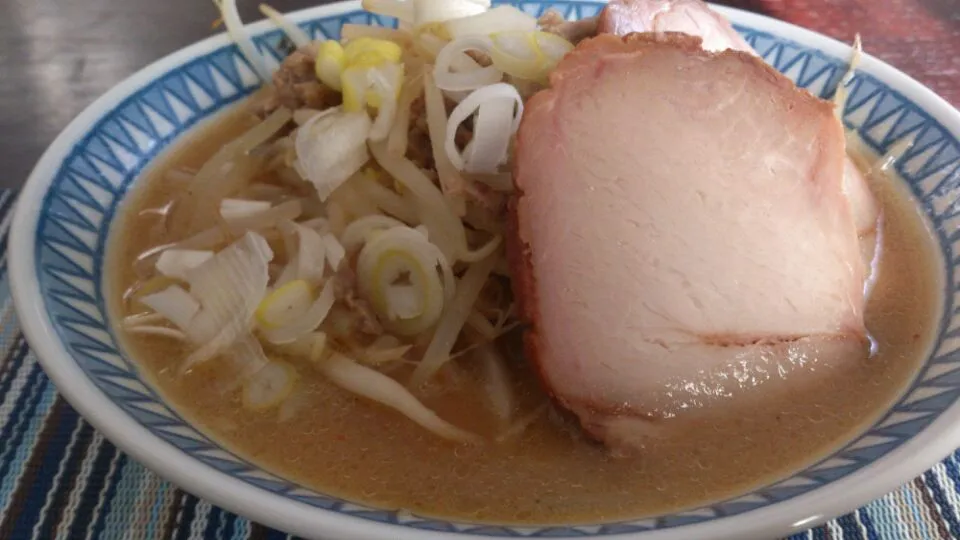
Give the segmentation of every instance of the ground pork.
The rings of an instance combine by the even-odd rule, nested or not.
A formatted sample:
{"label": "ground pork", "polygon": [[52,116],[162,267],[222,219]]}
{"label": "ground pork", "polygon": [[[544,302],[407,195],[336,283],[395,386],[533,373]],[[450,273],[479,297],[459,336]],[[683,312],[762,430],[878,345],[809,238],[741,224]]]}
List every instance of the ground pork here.
{"label": "ground pork", "polygon": [[342,102],[341,93],[326,86],[316,78],[314,66],[317,50],[317,43],[311,43],[292,52],[281,64],[273,76],[273,85],[266,91],[266,95],[256,105],[256,113],[264,117],[281,106],[293,110],[304,108],[321,110],[338,105]]}
{"label": "ground pork", "polygon": [[540,28],[544,31],[558,35],[569,41],[574,45],[587,38],[596,36],[598,27],[598,17],[594,17],[573,21],[567,21],[562,14],[553,10],[548,10],[542,15],[538,21]]}

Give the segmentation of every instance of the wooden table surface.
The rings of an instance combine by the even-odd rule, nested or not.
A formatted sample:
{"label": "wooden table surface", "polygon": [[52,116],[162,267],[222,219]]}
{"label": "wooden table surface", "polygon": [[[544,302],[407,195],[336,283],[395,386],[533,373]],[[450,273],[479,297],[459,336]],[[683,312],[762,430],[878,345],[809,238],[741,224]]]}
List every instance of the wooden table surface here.
{"label": "wooden table surface", "polygon": [[[152,61],[211,34],[211,21],[217,16],[211,1],[199,0],[0,0],[0,185],[0,189],[20,186],[45,148],[75,115],[108,89]],[[857,32],[861,33],[866,49],[929,86],[953,104],[960,107],[960,0],[726,0],[721,3],[771,15],[849,42]],[[315,0],[272,0],[273,6],[285,12],[324,2]],[[253,18],[258,1],[239,0],[245,20]]]}

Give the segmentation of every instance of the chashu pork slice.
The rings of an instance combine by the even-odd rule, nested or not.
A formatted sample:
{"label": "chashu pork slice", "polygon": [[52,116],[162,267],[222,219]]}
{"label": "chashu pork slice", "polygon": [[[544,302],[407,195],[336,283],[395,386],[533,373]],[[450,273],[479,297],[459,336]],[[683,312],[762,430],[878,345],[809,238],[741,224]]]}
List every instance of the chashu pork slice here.
{"label": "chashu pork slice", "polygon": [[864,359],[869,350],[864,321],[864,270],[854,218],[843,191],[844,133],[829,104],[804,91],[753,55],[734,51],[704,52],[698,39],[681,34],[633,34],[624,38],[608,34],[583,42],[561,62],[551,77],[552,88],[538,93],[528,102],[518,134],[515,167],[517,194],[511,204],[512,233],[508,247],[521,314],[529,326],[525,337],[527,353],[556,402],[577,415],[585,430],[614,447],[638,449],[664,419],[706,411],[738,395],[780,392],[819,363],[835,365]]}
{"label": "chashu pork slice", "polygon": [[709,51],[721,51],[728,48],[753,53],[752,49],[723,16],[709,8],[703,0],[613,0],[604,7],[598,19],[598,32],[624,36],[631,33],[654,32],[678,32],[702,38],[701,47]]}
{"label": "chashu pork slice", "polygon": [[[740,36],[727,19],[712,9],[703,0],[612,0],[604,8],[598,18],[597,25],[598,32],[624,36],[630,33],[645,32],[655,33],[678,32],[701,38],[701,48],[717,52],[730,49],[757,55],[753,48]],[[879,244],[881,212],[865,178],[849,157],[846,161],[844,177],[844,192],[850,201],[860,238],[861,250],[869,274],[878,254],[877,249]],[[869,290],[872,280],[868,280],[864,290]]]}

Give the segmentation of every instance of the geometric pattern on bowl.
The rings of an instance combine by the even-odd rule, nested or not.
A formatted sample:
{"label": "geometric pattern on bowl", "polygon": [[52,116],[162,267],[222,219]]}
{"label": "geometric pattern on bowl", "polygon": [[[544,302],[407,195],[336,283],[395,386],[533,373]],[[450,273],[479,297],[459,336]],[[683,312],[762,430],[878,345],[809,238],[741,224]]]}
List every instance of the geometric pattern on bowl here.
{"label": "geometric pattern on bowl", "polygon": [[[794,497],[846,476],[891,451],[931,423],[960,397],[960,313],[955,312],[960,248],[960,143],[941,126],[903,96],[869,75],[859,74],[851,81],[843,119],[879,154],[908,139],[914,145],[896,164],[935,229],[946,266],[945,305],[936,348],[905,395],[874,427],[830,457],[788,479],[737,498],[690,511],[643,520],[568,527],[501,527],[452,522],[374,509],[318,493],[265,472],[226,451],[187,423],[141,380],[136,368],[119,348],[107,320],[102,283],[105,244],[111,222],[125,193],[150,161],[196,123],[251,93],[259,85],[256,75],[232,44],[180,65],[135,92],[102,117],[69,152],[46,195],[39,220],[35,248],[42,300],[52,323],[73,358],[101,391],[151,432],[204,464],[268,491],[330,511],[427,530],[481,534],[496,537],[571,537],[636,532],[702,522],[738,514]],[[846,70],[846,61],[750,27],[736,28],[769,63],[815,94],[830,98]],[[392,25],[394,21],[359,12],[311,20],[301,26],[316,38],[336,38],[343,23]],[[534,16],[551,7],[573,19],[595,15],[603,4],[578,1],[513,3]],[[267,31],[254,38],[260,50],[279,60],[282,37],[278,31]]]}

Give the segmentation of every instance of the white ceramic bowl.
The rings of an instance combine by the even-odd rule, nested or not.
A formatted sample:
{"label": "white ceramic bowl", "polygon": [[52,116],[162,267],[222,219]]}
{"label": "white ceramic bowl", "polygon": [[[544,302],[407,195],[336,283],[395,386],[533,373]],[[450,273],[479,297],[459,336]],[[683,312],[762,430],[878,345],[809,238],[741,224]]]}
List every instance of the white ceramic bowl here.
{"label": "white ceramic bowl", "polygon": [[[74,120],[45,152],[19,198],[10,244],[10,268],[14,300],[27,338],[61,393],[115,444],[164,477],[203,498],[254,520],[304,536],[343,539],[433,540],[478,537],[603,537],[661,539],[771,537],[804,529],[877,498],[919,474],[960,445],[960,313],[956,312],[960,268],[957,226],[960,221],[960,113],[920,84],[876,59],[866,56],[851,87],[843,119],[876,151],[883,153],[900,140],[911,139],[915,144],[896,165],[936,233],[943,257],[944,309],[938,337],[921,372],[895,407],[868,431],[830,457],[788,479],[744,496],[682,513],[635,521],[558,527],[502,527],[450,522],[372,509],[316,493],[265,472],[226,451],[187,424],[140,380],[136,368],[118,345],[107,317],[101,280],[108,232],[122,197],[156,156],[198,122],[251,92],[259,82],[228,39],[222,34],[172,54],[117,85]],[[817,95],[830,96],[846,67],[849,47],[792,25],[731,9],[721,9],[766,60]],[[358,2],[309,9],[291,16],[316,37],[336,37],[343,22],[385,24],[392,22],[360,12]],[[550,6],[573,18],[595,15],[603,4],[586,1],[551,0],[518,4],[533,15]],[[279,32],[263,22],[250,27],[260,49],[278,59]]]}

